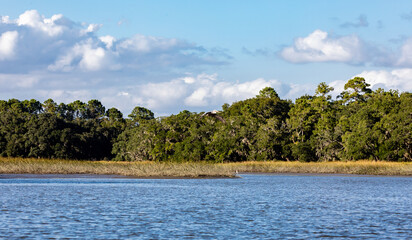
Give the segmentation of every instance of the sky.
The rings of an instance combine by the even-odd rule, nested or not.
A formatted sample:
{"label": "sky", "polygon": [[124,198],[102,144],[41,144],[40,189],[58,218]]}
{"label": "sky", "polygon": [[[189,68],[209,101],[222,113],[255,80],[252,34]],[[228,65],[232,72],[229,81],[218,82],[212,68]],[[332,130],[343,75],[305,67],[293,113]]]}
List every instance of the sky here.
{"label": "sky", "polygon": [[99,99],[107,108],[116,107],[126,115],[136,106],[146,107],[159,116],[176,114],[184,110],[198,112],[219,109],[225,103],[231,103],[256,96],[263,87],[273,87],[281,98],[293,100],[305,94],[314,94],[317,85],[323,81],[335,88],[332,95],[336,96],[343,91],[344,84],[354,76],[364,77],[373,89],[381,88],[410,92],[412,88],[412,1],[366,0],[359,1],[345,0],[317,0],[259,1],[229,0],[222,1],[148,0],[96,1],[92,0],[50,1],[0,0],[0,99],[36,99],[42,102],[50,98],[57,102],[69,103],[78,100],[86,102],[92,99]]}

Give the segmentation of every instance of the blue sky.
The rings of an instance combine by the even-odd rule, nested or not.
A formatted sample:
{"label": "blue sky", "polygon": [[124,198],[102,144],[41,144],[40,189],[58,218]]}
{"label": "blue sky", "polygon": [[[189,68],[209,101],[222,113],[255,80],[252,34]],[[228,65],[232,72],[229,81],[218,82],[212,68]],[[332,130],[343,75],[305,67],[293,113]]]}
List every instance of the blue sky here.
{"label": "blue sky", "polygon": [[312,94],[319,82],[326,82],[335,88],[334,96],[341,92],[345,82],[355,76],[363,76],[374,88],[397,89],[410,92],[412,88],[412,1],[302,1],[76,1],[0,1],[0,99],[18,98],[23,99],[35,98],[41,101],[51,98],[58,102],[69,102],[78,100],[100,99],[106,107],[116,107],[128,114],[134,106],[145,106],[159,115],[175,114],[183,110],[200,111],[219,109],[222,104],[253,97],[265,86],[274,87],[281,97],[292,100],[304,94]]}

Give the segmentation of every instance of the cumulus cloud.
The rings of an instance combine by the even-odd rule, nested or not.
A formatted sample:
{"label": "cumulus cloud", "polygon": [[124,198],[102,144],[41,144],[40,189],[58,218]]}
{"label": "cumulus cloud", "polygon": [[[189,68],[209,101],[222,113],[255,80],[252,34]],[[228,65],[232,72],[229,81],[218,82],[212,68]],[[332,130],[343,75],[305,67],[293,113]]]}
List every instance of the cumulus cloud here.
{"label": "cumulus cloud", "polygon": [[65,26],[59,22],[59,21],[63,19],[63,15],[60,14],[54,15],[50,18],[44,18],[46,17],[40,15],[36,10],[28,10],[19,16],[19,18],[14,22],[19,26],[26,26],[31,28],[37,31],[41,31],[50,36],[56,36],[62,34],[63,31]]}
{"label": "cumulus cloud", "polygon": [[326,31],[316,30],[306,37],[296,39],[293,46],[284,48],[281,52],[281,55],[285,60],[296,63],[313,62],[335,62],[358,63],[364,61],[365,55],[362,41],[356,36],[330,37]]}
{"label": "cumulus cloud", "polygon": [[214,52],[196,44],[179,39],[148,36],[137,34],[129,38],[117,39],[109,35],[98,37],[97,32],[103,26],[99,24],[76,23],[60,14],[53,15],[49,18],[42,15],[35,10],[28,10],[14,20],[7,16],[2,16],[0,24],[0,58],[3,62],[0,66],[0,73],[26,73],[39,70],[69,72],[76,71],[105,72],[118,70],[148,72],[161,69],[166,70],[173,68],[222,64],[229,58],[225,56],[219,57]]}

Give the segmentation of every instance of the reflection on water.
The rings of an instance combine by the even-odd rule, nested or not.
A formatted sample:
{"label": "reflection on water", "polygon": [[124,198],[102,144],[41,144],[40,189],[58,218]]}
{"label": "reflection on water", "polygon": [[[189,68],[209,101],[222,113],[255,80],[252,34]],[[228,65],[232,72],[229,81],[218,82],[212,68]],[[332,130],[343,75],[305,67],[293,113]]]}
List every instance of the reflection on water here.
{"label": "reflection on water", "polygon": [[402,177],[295,176],[259,175],[243,175],[241,179],[101,179],[0,179],[0,238],[88,238],[111,239],[137,238],[152,239],[258,239],[289,238],[294,239],[319,237],[323,238],[340,237],[405,239],[412,236],[412,178]]}

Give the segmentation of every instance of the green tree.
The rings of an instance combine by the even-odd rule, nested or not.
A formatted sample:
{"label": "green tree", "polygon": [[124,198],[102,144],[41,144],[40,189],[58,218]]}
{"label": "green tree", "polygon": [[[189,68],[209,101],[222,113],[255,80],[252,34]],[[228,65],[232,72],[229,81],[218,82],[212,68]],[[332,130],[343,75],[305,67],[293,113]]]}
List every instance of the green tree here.
{"label": "green tree", "polygon": [[75,102],[69,103],[66,109],[68,111],[72,112],[73,117],[78,119],[81,118],[85,119],[88,118],[87,109],[87,105],[83,102],[79,100],[76,100]]}
{"label": "green tree", "polygon": [[316,95],[322,97],[324,99],[329,100],[331,99],[331,95],[326,95],[335,89],[334,88],[329,86],[324,82],[321,82],[317,87],[316,91]]}
{"label": "green tree", "polygon": [[56,114],[58,109],[58,105],[51,99],[47,99],[42,105],[43,108],[45,113],[54,114]]}
{"label": "green tree", "polygon": [[256,96],[259,98],[274,98],[279,99],[279,97],[275,90],[271,87],[266,87],[261,90],[260,89],[259,95]]}
{"label": "green tree", "polygon": [[148,109],[146,108],[137,106],[132,110],[131,114],[128,115],[129,118],[131,118],[132,122],[137,123],[141,120],[149,120],[154,119],[154,113]]}
{"label": "green tree", "polygon": [[102,103],[99,100],[93,99],[89,101],[88,102],[86,106],[87,118],[93,119],[94,118],[102,118],[105,114],[105,108]]}
{"label": "green tree", "polygon": [[361,77],[356,77],[352,79],[351,79],[345,84],[344,89],[345,91],[340,94],[340,96],[345,102],[349,102],[353,101],[357,102],[361,101],[365,101],[366,99],[367,94],[371,93],[372,92],[370,88],[367,88],[371,85],[367,83],[366,83],[365,79]]}

